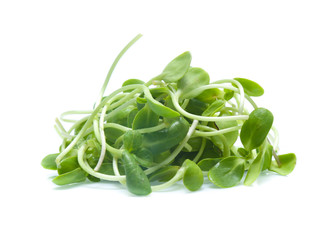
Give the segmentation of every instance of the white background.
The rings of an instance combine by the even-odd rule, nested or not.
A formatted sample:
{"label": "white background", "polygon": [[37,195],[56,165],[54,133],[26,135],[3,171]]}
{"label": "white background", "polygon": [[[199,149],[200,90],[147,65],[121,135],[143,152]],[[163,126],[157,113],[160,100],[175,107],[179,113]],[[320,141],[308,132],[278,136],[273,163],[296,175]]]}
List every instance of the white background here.
{"label": "white background", "polygon": [[[235,1],[145,1],[32,1],[0,1],[0,68],[1,140],[0,203],[0,239],[162,239],[211,239],[295,239],[304,237],[311,239],[330,239],[331,208],[330,187],[330,120],[329,116],[331,47],[330,26],[331,19],[329,1],[292,1]],[[256,100],[259,106],[269,108],[275,116],[274,122],[280,133],[280,153],[294,152],[297,156],[297,166],[293,173],[286,177],[271,174],[262,176],[252,187],[239,186],[229,189],[218,189],[207,182],[199,192],[190,193],[180,183],[165,191],[155,192],[147,197],[134,197],[118,184],[104,183],[91,183],[70,187],[57,187],[50,180],[55,173],[42,168],[39,163],[44,156],[57,151],[60,141],[53,127],[55,117],[67,110],[92,108],[111,63],[123,46],[138,33],[145,35],[127,53],[120,62],[113,76],[107,92],[114,90],[126,79],[133,78],[148,80],[158,74],[172,58],[189,49],[193,57],[192,65],[204,68],[210,74],[212,81],[225,78],[245,77],[256,81],[265,88],[265,95]]]}

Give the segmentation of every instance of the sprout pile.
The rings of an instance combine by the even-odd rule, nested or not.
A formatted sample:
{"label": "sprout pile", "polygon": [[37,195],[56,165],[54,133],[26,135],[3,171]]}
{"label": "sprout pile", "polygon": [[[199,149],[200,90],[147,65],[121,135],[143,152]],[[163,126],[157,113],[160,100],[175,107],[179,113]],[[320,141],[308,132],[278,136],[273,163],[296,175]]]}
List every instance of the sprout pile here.
{"label": "sprout pile", "polygon": [[[56,118],[55,128],[63,140],[58,153],[47,155],[42,161],[42,166],[47,169],[57,170],[58,175],[52,181],[58,185],[75,184],[87,181],[97,182],[103,180],[121,183],[134,195],[147,195],[154,191],[162,190],[182,180],[183,185],[190,191],[199,190],[205,181],[210,181],[220,188],[232,187],[239,184],[250,185],[265,171],[272,171],[285,176],[292,172],[296,163],[296,156],[292,153],[279,155],[279,137],[276,129],[273,125],[273,115],[269,110],[257,106],[252,98],[261,96],[264,92],[263,88],[255,82],[244,78],[223,79],[211,82],[208,73],[203,69],[191,66],[191,52],[185,52],[173,59],[160,74],[146,82],[138,79],[130,79],[123,82],[122,87],[105,96],[104,92],[115,68],[123,54],[141,37],[140,33],[121,51],[110,68],[97,100],[91,111],[69,111]],[[83,116],[80,120],[69,119],[69,115]],[[66,131],[63,122],[71,123],[71,127]]]}

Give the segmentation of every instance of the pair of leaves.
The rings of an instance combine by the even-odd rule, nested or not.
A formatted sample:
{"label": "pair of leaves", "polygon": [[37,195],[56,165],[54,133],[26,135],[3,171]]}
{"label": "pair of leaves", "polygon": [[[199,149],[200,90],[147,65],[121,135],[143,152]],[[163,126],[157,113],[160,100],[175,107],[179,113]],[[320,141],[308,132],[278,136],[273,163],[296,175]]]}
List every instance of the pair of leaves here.
{"label": "pair of leaves", "polygon": [[[244,174],[245,170],[245,159],[233,156],[220,160],[215,158],[213,159],[205,159],[199,162],[198,166],[204,171],[208,171],[208,178],[217,186],[225,188],[232,187],[238,184],[241,180]],[[295,166],[296,160],[294,153],[279,155],[281,164],[280,168],[275,161],[271,163],[272,153],[272,146],[269,144],[265,144],[265,147],[261,150],[248,169],[246,177],[244,181],[244,185],[251,185],[258,177],[262,171],[268,169],[274,171],[282,175],[287,175],[292,172]]]}
{"label": "pair of leaves", "polygon": [[202,185],[204,181],[204,177],[202,172],[201,170],[196,163],[188,159],[186,159],[183,163],[181,168],[178,166],[166,166],[160,169],[153,173],[150,177],[150,181],[157,181],[164,182],[169,181],[173,178],[175,177],[179,170],[183,171],[182,179],[183,177],[183,183],[186,188],[191,191],[195,191],[199,189]]}
{"label": "pair of leaves", "polygon": [[53,180],[54,183],[58,185],[65,185],[75,183],[83,182],[85,181],[88,174],[82,169],[79,167],[77,156],[69,156],[69,157],[62,159],[58,165],[58,169],[57,169],[59,176],[55,177]]}
{"label": "pair of leaves", "polygon": [[194,91],[194,95],[192,91],[201,86],[209,84],[210,79],[208,73],[203,70],[204,69],[198,68],[190,68],[191,60],[192,58],[190,52],[185,52],[173,59],[165,68],[161,74],[153,79],[163,80],[168,83],[174,82],[178,82],[178,88],[181,92],[181,99],[185,98],[189,99],[199,95],[201,92]]}
{"label": "pair of leaves", "polygon": [[73,183],[77,183],[85,181],[87,176],[86,172],[81,169],[77,161],[77,156],[70,156],[64,159],[60,162],[58,166],[57,165],[55,161],[56,157],[60,154],[49,154],[43,159],[41,164],[44,168],[52,170],[58,170],[59,176],[55,177],[53,180],[54,183],[58,185],[65,185]]}
{"label": "pair of leaves", "polygon": [[159,117],[154,111],[153,112],[147,103],[143,108],[139,110],[135,116],[132,124],[132,128],[133,130],[145,128],[153,127],[158,125],[159,121]]}
{"label": "pair of leaves", "polygon": [[136,161],[138,163],[142,166],[147,167],[149,167],[153,165],[153,155],[151,151],[146,148],[142,147],[141,146],[143,142],[143,135],[139,132],[135,130],[130,130],[125,133],[123,137],[123,141],[124,147],[127,151],[131,153]]}
{"label": "pair of leaves", "polygon": [[[230,156],[219,161],[219,159],[205,159],[201,161],[199,166],[205,170],[209,170],[208,175],[211,182],[220,187],[226,188],[234,186],[238,184],[241,180],[244,174],[245,170],[245,159],[234,156]],[[247,173],[244,183],[246,185],[250,185],[257,179],[261,172],[261,171],[266,169],[270,166],[272,155],[272,146],[266,143],[261,150],[250,166]],[[214,163],[215,165],[211,167]]]}

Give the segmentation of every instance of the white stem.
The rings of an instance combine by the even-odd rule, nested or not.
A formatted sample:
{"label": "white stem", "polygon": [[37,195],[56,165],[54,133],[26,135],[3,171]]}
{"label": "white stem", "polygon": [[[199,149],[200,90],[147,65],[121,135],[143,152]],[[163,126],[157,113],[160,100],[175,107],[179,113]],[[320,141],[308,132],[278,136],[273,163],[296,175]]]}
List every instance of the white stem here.
{"label": "white stem", "polygon": [[239,130],[240,128],[241,130],[241,126],[236,126],[234,127],[230,127],[225,129],[217,130],[209,132],[202,132],[198,130],[196,130],[193,136],[202,136],[204,137],[215,136],[226,133]]}
{"label": "white stem", "polygon": [[93,169],[98,172],[103,162],[106,152],[106,140],[104,130],[104,117],[106,113],[107,109],[107,105],[105,105],[102,110],[102,112],[100,116],[99,123],[99,128],[101,144],[101,150],[99,159],[97,164],[95,168]]}
{"label": "white stem", "polygon": [[68,119],[64,118],[64,116],[71,115],[90,114],[94,111],[90,110],[74,111],[76,110],[72,111],[67,111],[63,113],[60,115],[60,119],[65,122],[75,122],[78,120]]}
{"label": "white stem", "polygon": [[225,121],[242,120],[246,120],[248,119],[248,115],[241,115],[231,116],[213,117],[209,117],[192,114],[182,109],[178,102],[178,98],[174,93],[170,92],[169,92],[171,96],[172,100],[173,103],[177,111],[182,114],[182,115],[191,119],[203,121]]}
{"label": "white stem", "polygon": [[[119,177],[121,176],[118,168],[118,158],[114,157],[113,160],[113,168],[115,176]],[[126,181],[124,180],[120,180],[119,182],[124,185],[126,184]]]}

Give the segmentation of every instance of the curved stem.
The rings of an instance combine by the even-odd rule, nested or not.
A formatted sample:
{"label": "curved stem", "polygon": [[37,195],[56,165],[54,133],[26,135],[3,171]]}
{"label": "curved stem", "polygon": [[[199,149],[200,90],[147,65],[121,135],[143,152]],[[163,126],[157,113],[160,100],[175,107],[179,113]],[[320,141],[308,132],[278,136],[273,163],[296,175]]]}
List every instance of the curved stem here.
{"label": "curved stem", "polygon": [[96,172],[92,169],[84,158],[84,155],[88,145],[84,144],[79,148],[78,153],[78,162],[80,166],[84,171],[93,176],[98,178],[110,181],[122,181],[126,179],[126,177],[124,176],[114,176],[100,173]]}
{"label": "curved stem", "polygon": [[99,123],[99,128],[101,144],[101,150],[99,159],[97,164],[95,168],[93,169],[98,172],[103,162],[106,152],[106,140],[104,130],[104,117],[106,113],[107,109],[107,105],[105,105],[102,110],[102,112],[100,116]]}
{"label": "curved stem", "polygon": [[250,103],[254,108],[254,109],[258,108],[257,104],[253,101],[251,97],[246,94],[245,93],[245,97]]}
{"label": "curved stem", "polygon": [[273,147],[276,153],[278,151],[279,145],[279,134],[277,129],[275,128],[277,127],[272,126],[272,129],[274,133],[274,140]]}
{"label": "curved stem", "polygon": [[204,150],[206,145],[206,138],[203,138],[202,141],[199,151],[195,157],[192,161],[196,163],[199,159],[203,153]]}
{"label": "curved stem", "polygon": [[98,113],[103,106],[114,96],[120,92],[127,90],[128,90],[141,87],[141,85],[137,84],[133,84],[135,85],[129,85],[118,89],[105,98],[94,110],[87,120],[84,125],[80,131],[69,145],[57,156],[56,160],[56,164],[58,165],[62,158],[75,146],[84,134],[86,130],[90,127],[92,123],[94,118]]}
{"label": "curved stem", "polygon": [[79,111],[74,110],[72,111],[67,111],[63,113],[60,115],[60,119],[64,122],[75,122],[78,120],[68,119],[64,118],[64,116],[71,115],[89,114],[90,114],[94,111],[93,110]]}
{"label": "curved stem", "polygon": [[221,135],[218,135],[222,140],[224,148],[223,153],[223,157],[227,157],[230,156],[230,148],[228,143],[227,140],[223,134],[219,134]]}
{"label": "curved stem", "polygon": [[158,125],[153,127],[139,129],[135,130],[141,133],[148,133],[157,131],[161,130],[166,127],[166,124],[164,123],[162,123]]}
{"label": "curved stem", "polygon": [[89,116],[87,116],[83,118],[79,120],[78,120],[72,125],[68,131],[68,133],[70,133],[77,127],[84,122],[88,120]]}
{"label": "curved stem", "polygon": [[187,168],[182,166],[177,172],[173,178],[172,178],[168,181],[164,183],[159,185],[151,186],[152,190],[153,191],[157,191],[167,188],[183,178],[183,177],[186,169]]}
{"label": "curved stem", "polygon": [[236,127],[231,127],[219,130],[215,130],[210,132],[202,132],[198,130],[196,130],[193,136],[200,136],[204,137],[217,136],[221,134],[227,133],[229,132],[236,131],[242,128],[240,127],[242,126],[234,126]]}
{"label": "curved stem", "polygon": [[214,82],[213,84],[228,83],[232,83],[236,85],[238,87],[240,96],[239,110],[239,114],[242,114],[243,108],[244,110],[244,105],[245,95],[244,90],[240,82],[236,80],[232,79],[226,79],[222,80],[219,80]]}
{"label": "curved stem", "polygon": [[[118,168],[118,158],[114,157],[113,160],[113,168],[115,176],[119,177],[121,176],[119,171]],[[126,183],[126,181],[124,180],[119,180],[119,182],[123,185],[127,184]]]}
{"label": "curved stem", "polygon": [[178,98],[175,94],[170,91],[171,92],[169,92],[172,99],[173,104],[178,112],[182,114],[184,116],[191,119],[203,121],[225,121],[242,120],[246,120],[248,119],[248,115],[241,115],[231,116],[213,117],[208,117],[192,114],[182,109],[178,102]]}
{"label": "curved stem", "polygon": [[109,70],[107,75],[100,92],[98,98],[96,102],[96,105],[99,105],[103,97],[104,93],[109,81],[112,74],[117,64],[126,51],[143,35],[139,34],[129,42],[121,51],[117,56],[111,66]]}

